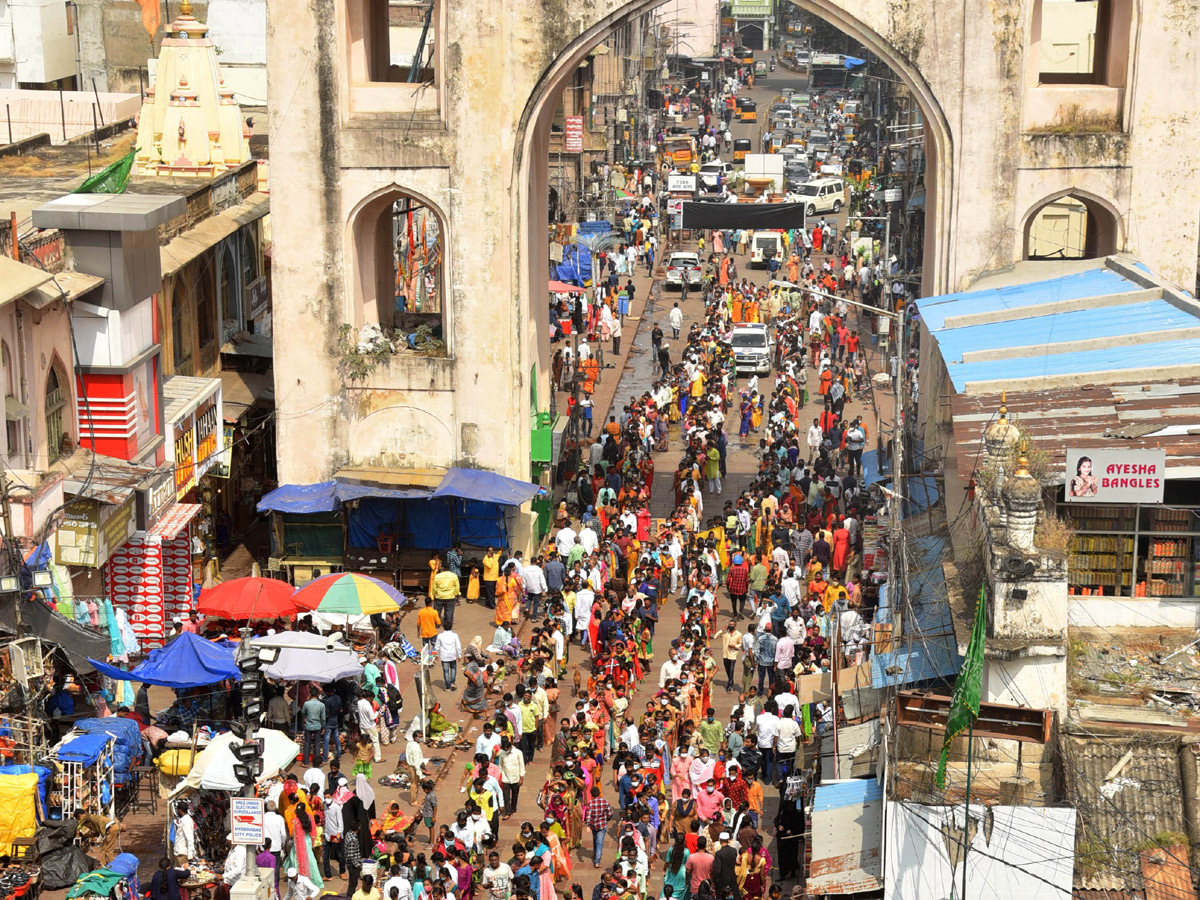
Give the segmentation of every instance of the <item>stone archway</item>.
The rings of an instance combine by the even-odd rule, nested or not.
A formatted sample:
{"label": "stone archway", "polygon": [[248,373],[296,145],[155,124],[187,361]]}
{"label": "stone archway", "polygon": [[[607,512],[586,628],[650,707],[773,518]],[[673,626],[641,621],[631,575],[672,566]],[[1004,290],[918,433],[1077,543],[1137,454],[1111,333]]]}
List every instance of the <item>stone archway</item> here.
{"label": "stone archway", "polygon": [[[518,313],[537,327],[528,329],[523,346],[523,372],[535,362],[540,375],[539,396],[547,396],[545,374],[549,370],[547,326],[537,311],[539,300],[546,295],[549,238],[543,223],[547,222],[549,189],[548,166],[550,127],[560,93],[585,56],[611,32],[666,0],[636,0],[612,3],[612,12],[578,34],[542,73],[524,106],[514,161],[514,179],[518,221],[522,223],[522,250],[518,255],[516,282],[526,307]],[[954,174],[952,129],[935,91],[909,57],[920,53],[919,21],[897,24],[882,3],[865,4],[869,16],[858,17],[837,5],[808,0],[790,0],[800,8],[824,19],[874,52],[906,84],[926,121],[927,143],[924,292],[925,296],[950,289],[951,201]],[[892,32],[903,39],[903,45],[885,39],[881,32],[888,22]]]}

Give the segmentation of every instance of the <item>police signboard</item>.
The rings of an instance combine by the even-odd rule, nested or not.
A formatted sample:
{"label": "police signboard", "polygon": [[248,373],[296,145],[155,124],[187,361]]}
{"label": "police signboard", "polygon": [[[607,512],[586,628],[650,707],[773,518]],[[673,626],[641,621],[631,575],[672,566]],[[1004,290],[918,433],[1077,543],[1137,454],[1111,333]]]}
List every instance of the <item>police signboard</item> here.
{"label": "police signboard", "polygon": [[232,842],[236,844],[259,845],[263,843],[264,837],[263,823],[264,817],[264,801],[260,798],[233,797],[230,801]]}

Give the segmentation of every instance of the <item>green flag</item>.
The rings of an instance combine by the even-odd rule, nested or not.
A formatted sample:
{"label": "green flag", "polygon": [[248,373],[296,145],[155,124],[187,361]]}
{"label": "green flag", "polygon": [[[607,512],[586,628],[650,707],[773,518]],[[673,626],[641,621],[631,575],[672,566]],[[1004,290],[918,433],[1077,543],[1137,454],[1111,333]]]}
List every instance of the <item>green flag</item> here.
{"label": "green flag", "polygon": [[126,155],[103,169],[83,182],[73,193],[123,193],[126,187],[137,151],[136,146]]}
{"label": "green flag", "polygon": [[945,774],[951,741],[962,732],[970,727],[978,716],[980,710],[985,643],[986,617],[986,585],[981,586],[972,632],[962,666],[957,678],[949,710],[942,750],[936,776],[936,783],[939,790],[945,790]]}

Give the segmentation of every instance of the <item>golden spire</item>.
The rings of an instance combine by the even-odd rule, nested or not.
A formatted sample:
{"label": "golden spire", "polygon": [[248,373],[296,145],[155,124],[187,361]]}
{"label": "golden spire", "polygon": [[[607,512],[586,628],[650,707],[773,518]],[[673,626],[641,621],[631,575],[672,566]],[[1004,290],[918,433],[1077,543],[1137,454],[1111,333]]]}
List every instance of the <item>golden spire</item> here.
{"label": "golden spire", "polygon": [[192,16],[192,7],[191,0],[182,0],[180,11],[180,16]]}
{"label": "golden spire", "polygon": [[1001,405],[999,409],[999,422],[1006,425],[1007,421],[1006,390],[1002,390]]}
{"label": "golden spire", "polygon": [[1019,456],[1017,462],[1017,470],[1015,474],[1018,477],[1025,477],[1029,476],[1028,465],[1029,461],[1027,457],[1028,447],[1028,443],[1026,438],[1022,437],[1019,447]]}

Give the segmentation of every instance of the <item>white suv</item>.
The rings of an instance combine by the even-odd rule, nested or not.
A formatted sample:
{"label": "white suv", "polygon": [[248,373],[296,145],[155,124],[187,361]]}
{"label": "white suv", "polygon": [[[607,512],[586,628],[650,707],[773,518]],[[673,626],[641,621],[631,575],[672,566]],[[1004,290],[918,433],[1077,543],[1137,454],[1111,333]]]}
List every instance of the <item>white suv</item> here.
{"label": "white suv", "polygon": [[845,192],[845,183],[839,178],[819,178],[800,185],[796,193],[800,195],[800,200],[804,205],[806,215],[811,216],[828,212],[838,213],[844,204]]}
{"label": "white suv", "polygon": [[734,357],[735,367],[738,372],[749,371],[762,375],[768,374],[770,370],[771,350],[773,342],[770,337],[768,326],[761,324],[736,324],[733,329],[731,343]]}
{"label": "white suv", "polygon": [[701,287],[703,280],[699,257],[696,253],[682,252],[674,252],[668,258],[665,282],[667,286],[679,286],[682,290],[683,278],[687,278],[688,286],[697,288]]}

